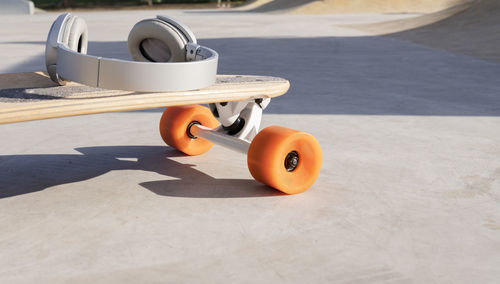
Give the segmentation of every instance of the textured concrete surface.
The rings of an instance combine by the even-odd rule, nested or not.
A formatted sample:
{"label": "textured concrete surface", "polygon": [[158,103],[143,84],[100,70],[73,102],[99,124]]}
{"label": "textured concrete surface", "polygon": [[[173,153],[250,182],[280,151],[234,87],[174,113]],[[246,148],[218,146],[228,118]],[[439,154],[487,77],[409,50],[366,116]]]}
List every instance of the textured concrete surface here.
{"label": "textured concrete surface", "polygon": [[[116,113],[0,125],[0,283],[112,283],[219,282],[366,283],[496,283],[500,275],[500,96],[500,64],[391,38],[366,36],[343,25],[401,18],[409,15],[331,15],[313,16],[167,11],[190,25],[203,43],[220,51],[220,73],[272,75],[288,78],[293,85],[288,95],[273,100],[263,119],[264,126],[277,124],[313,133],[322,145],[324,156],[323,172],[310,190],[295,196],[284,196],[251,180],[244,156],[216,146],[203,156],[186,157],[163,144],[156,128],[162,110]],[[57,14],[48,13],[31,17],[3,17],[0,29],[0,73],[42,69],[44,42],[49,26]],[[127,58],[126,37],[134,22],[160,12],[156,11],[80,13],[90,25],[90,53]]]}

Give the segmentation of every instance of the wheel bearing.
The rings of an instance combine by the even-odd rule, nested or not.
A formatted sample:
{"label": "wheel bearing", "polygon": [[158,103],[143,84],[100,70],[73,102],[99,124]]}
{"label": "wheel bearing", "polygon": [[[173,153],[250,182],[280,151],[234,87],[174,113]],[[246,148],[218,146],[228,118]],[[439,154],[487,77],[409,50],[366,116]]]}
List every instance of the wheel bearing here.
{"label": "wheel bearing", "polygon": [[292,151],[288,153],[284,161],[284,165],[287,172],[291,172],[295,170],[297,167],[299,163],[299,156],[297,152],[296,151]]}

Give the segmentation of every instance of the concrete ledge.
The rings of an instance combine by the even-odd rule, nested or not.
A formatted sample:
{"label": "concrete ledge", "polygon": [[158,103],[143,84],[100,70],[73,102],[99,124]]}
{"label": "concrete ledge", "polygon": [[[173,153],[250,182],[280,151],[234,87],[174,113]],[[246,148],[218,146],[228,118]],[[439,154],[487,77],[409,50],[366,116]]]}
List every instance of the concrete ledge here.
{"label": "concrete ledge", "polygon": [[31,15],[34,14],[34,9],[35,11],[34,5],[32,1],[22,0],[2,0],[0,3],[0,15],[23,14],[27,14]]}

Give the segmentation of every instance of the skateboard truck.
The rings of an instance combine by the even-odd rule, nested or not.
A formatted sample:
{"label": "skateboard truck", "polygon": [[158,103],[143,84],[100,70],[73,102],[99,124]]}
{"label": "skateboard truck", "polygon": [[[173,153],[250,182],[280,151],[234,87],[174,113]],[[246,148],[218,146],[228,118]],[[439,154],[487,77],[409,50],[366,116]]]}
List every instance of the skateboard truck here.
{"label": "skateboard truck", "polygon": [[243,140],[250,141],[256,136],[259,130],[263,111],[269,104],[271,99],[270,98],[261,99],[252,99],[241,101],[222,102],[209,104],[210,109],[212,113],[222,125],[217,130],[218,132],[222,132],[226,134]]}
{"label": "skateboard truck", "polygon": [[196,139],[200,137],[214,143],[225,147],[244,154],[247,154],[251,143],[249,141],[232,136],[220,131],[220,127],[214,129],[204,126],[200,124],[194,123],[188,129],[188,134],[192,135]]}
{"label": "skateboard truck", "polygon": [[221,125],[213,129],[202,125],[197,121],[189,124],[187,130],[187,135],[193,139],[200,137],[220,145],[242,153],[247,155],[250,144],[250,141],[255,137],[259,130],[263,110],[267,107],[270,102],[270,98],[264,99],[253,99],[240,101],[213,103],[209,104],[211,112]]}

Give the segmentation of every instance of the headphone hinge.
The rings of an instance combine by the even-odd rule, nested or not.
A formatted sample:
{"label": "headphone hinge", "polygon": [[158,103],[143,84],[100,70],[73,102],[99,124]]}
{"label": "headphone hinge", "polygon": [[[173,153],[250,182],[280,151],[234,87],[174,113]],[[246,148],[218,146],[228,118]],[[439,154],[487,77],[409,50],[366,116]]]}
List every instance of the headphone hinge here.
{"label": "headphone hinge", "polygon": [[194,61],[201,60],[203,59],[200,55],[201,46],[197,44],[189,42],[186,45],[186,61]]}

